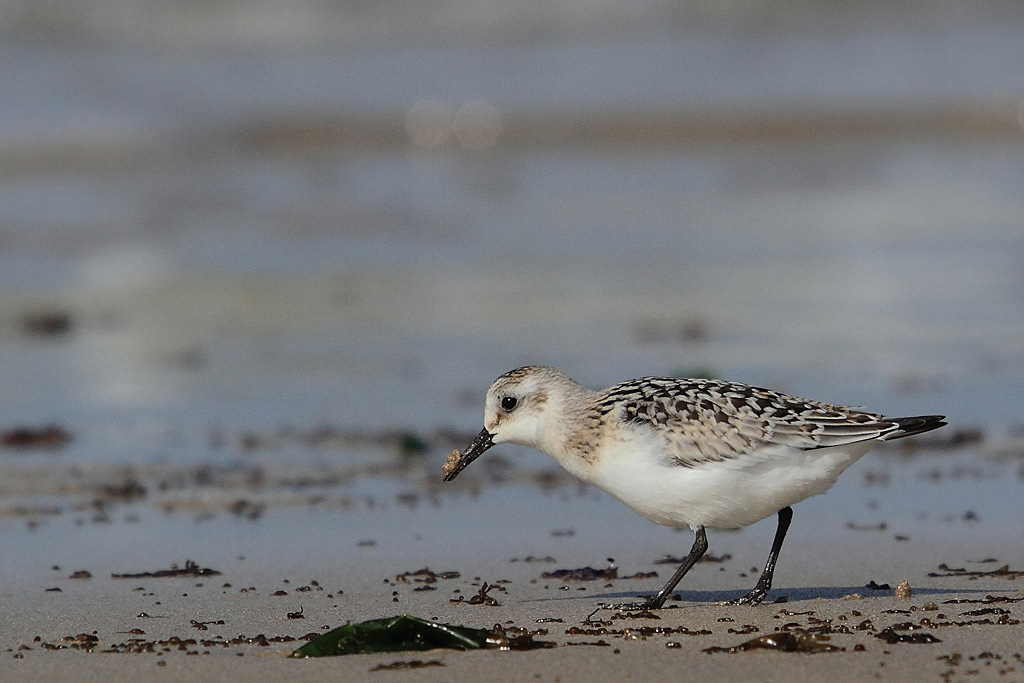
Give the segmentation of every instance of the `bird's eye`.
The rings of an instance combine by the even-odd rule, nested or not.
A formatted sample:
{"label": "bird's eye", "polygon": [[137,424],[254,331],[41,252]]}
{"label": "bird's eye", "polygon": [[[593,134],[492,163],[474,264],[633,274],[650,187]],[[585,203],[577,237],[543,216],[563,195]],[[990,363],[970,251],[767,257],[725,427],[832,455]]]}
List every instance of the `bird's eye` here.
{"label": "bird's eye", "polygon": [[513,396],[506,396],[501,399],[501,407],[506,411],[512,411],[517,407],[518,403],[518,399]]}

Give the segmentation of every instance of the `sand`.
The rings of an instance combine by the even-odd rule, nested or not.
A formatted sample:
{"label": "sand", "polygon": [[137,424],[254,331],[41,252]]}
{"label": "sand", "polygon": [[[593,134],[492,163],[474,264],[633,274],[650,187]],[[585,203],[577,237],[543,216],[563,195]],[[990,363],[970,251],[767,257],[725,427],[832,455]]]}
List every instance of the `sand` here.
{"label": "sand", "polygon": [[[1024,599],[1007,580],[935,579],[910,599],[897,599],[888,591],[861,591],[862,597],[834,597],[830,589],[783,590],[790,602],[749,607],[720,606],[701,602],[676,602],[652,618],[629,618],[604,610],[587,621],[600,593],[624,590],[632,581],[613,581],[611,588],[588,586],[585,596],[575,588],[530,582],[536,573],[523,563],[522,571],[504,572],[511,579],[493,594],[501,606],[477,606],[448,602],[457,587],[464,595],[476,592],[472,576],[440,581],[437,591],[414,592],[412,583],[397,588],[399,602],[392,602],[392,585],[358,595],[332,596],[312,591],[304,602],[305,620],[287,620],[282,599],[257,589],[252,596],[207,585],[201,588],[180,584],[157,590],[160,599],[105,581],[55,595],[6,597],[0,677],[6,680],[65,680],[96,681],[193,679],[235,681],[301,679],[386,680],[397,677],[427,681],[464,680],[647,680],[814,681],[838,677],[844,680],[939,680],[950,672],[956,680],[975,670],[986,679],[1019,680],[1024,676],[1021,602],[986,602]],[[298,660],[286,658],[295,643],[209,644],[238,636],[297,637],[339,623],[332,605],[341,603],[353,619],[407,612],[482,627],[497,623],[547,631],[535,637],[559,643],[557,648],[523,652],[439,650]],[[705,648],[735,646],[762,634],[793,628],[835,630],[828,643],[846,650],[811,654],[759,651],[708,654]],[[54,634],[74,635],[94,632],[99,641],[91,651],[43,649],[43,643],[66,646]],[[887,643],[874,635],[892,624],[903,635],[929,634],[941,641],[929,644]],[[154,652],[122,655],[104,651],[133,639],[156,643]],[[375,669],[410,662],[438,663],[411,671]],[[200,631],[189,622],[212,617],[225,620]],[[928,619],[932,625],[915,631],[900,630],[899,625]],[[165,642],[174,637],[197,642]],[[649,629],[676,631],[665,636]],[[135,627],[146,634],[128,634]]]}
{"label": "sand", "polygon": [[[908,544],[891,567],[869,559],[870,570],[889,577],[902,570],[913,577],[911,598],[895,598],[896,583],[880,589],[846,585],[817,585],[823,566],[785,565],[771,601],[756,607],[720,605],[715,602],[740,594],[748,586],[734,574],[736,559],[698,565],[686,581],[687,590],[666,609],[640,617],[598,608],[599,603],[630,600],[659,586],[660,578],[628,578],[575,582],[542,578],[564,563],[495,553],[439,566],[433,576],[409,570],[384,576],[384,567],[367,567],[357,581],[337,568],[323,567],[315,584],[285,565],[242,568],[242,561],[222,566],[223,575],[210,577],[116,579],[103,576],[81,579],[46,574],[21,580],[16,591],[0,595],[6,619],[0,625],[0,679],[99,681],[159,680],[391,680],[639,680],[818,681],[826,678],[848,680],[1021,680],[1024,676],[1024,599],[1015,580],[990,561],[963,568],[990,576],[928,576],[933,558],[924,545]],[[536,639],[558,643],[556,648],[523,652],[442,650],[294,660],[286,656],[308,636],[342,624],[403,613],[481,628],[498,624],[533,632]],[[814,653],[765,651],[705,652],[710,648],[728,648],[776,631],[829,633],[827,644],[843,650]],[[904,639],[933,638],[940,642],[886,642],[877,636],[888,627]],[[487,580],[494,584],[486,593],[498,605],[470,604]],[[665,577],[670,567],[654,566]],[[825,553],[834,560],[838,545]]]}
{"label": "sand", "polygon": [[[287,480],[266,472],[258,487],[240,472],[207,472],[204,486],[160,487],[178,475],[135,473],[149,494],[98,507],[78,477],[49,467],[52,487],[42,472],[5,470],[7,487],[20,475],[37,482],[37,506],[9,506],[0,517],[5,549],[0,561],[0,680],[80,681],[197,680],[243,681],[318,680],[516,681],[625,680],[818,681],[823,680],[1024,680],[1024,602],[1017,480],[1010,465],[978,465],[973,456],[906,461],[883,455],[865,458],[861,474],[841,481],[831,493],[799,504],[767,603],[754,607],[717,604],[745,593],[755,582],[775,527],[772,519],[739,532],[709,532],[709,562],[699,563],[664,610],[632,617],[598,605],[632,601],[659,588],[675,567],[657,559],[686,553],[693,536],[652,525],[602,494],[549,474],[491,465],[467,470],[455,485],[439,485],[437,459],[381,478],[329,485],[291,468]],[[297,660],[287,656],[311,636],[344,624],[399,614],[474,627],[527,631],[557,647],[523,652],[438,650]],[[725,651],[765,634],[802,632],[829,636],[827,652]],[[545,573],[582,568],[615,569],[614,578],[567,582]],[[196,576],[114,578],[113,574],[156,572],[196,560]],[[118,475],[95,468],[88,473],[93,486]],[[910,586],[910,598],[896,596],[902,579]],[[885,642],[886,629],[906,642]],[[487,583],[486,599],[473,600]]]}

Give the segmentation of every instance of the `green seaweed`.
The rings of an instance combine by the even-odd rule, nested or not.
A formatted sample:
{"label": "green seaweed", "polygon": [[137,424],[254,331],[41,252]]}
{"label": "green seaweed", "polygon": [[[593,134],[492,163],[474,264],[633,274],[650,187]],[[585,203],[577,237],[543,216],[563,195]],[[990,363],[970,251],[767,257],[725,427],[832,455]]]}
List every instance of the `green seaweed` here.
{"label": "green seaweed", "polygon": [[532,640],[529,636],[510,638],[499,630],[478,629],[434,622],[409,615],[408,614],[356,623],[348,623],[325,634],[294,651],[290,656],[299,658],[356,654],[407,651],[421,651],[439,648],[466,650],[486,648],[491,649],[528,649],[551,646],[550,644]]}

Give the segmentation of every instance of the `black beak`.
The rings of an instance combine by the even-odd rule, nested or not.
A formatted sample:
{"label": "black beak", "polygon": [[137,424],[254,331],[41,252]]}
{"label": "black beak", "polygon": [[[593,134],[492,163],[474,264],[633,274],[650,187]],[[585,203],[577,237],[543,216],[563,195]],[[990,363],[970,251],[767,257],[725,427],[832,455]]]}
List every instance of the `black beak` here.
{"label": "black beak", "polygon": [[484,428],[466,449],[452,471],[444,477],[444,481],[451,481],[464,469],[477,458],[493,446],[493,435]]}

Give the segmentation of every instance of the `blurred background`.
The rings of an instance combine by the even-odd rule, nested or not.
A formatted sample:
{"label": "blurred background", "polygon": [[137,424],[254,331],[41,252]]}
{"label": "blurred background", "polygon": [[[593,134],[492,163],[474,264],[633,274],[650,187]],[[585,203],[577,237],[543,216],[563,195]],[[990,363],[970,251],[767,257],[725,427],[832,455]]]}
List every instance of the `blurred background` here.
{"label": "blurred background", "polygon": [[625,3],[596,0],[288,0],[3,0],[0,13],[0,416],[13,446],[67,446],[65,462],[130,464],[229,459],[290,428],[421,437],[401,442],[414,451],[441,429],[462,436],[479,430],[485,388],[501,372],[529,362],[555,365],[595,389],[642,374],[711,375],[897,414],[946,412],[954,423],[1011,439],[1024,423],[1024,5],[1009,0],[890,2],[649,0]]}

